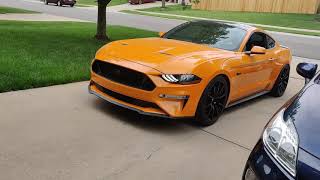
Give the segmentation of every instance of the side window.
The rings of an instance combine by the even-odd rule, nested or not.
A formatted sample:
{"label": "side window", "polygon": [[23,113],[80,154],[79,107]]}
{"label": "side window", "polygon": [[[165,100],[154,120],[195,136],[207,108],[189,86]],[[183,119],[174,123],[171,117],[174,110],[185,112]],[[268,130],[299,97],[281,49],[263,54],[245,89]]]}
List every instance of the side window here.
{"label": "side window", "polygon": [[266,37],[267,36],[263,33],[259,33],[255,32],[257,33],[253,33],[249,39],[246,45],[245,50],[245,51],[249,51],[251,50],[253,46],[258,46],[262,47],[267,48]]}
{"label": "side window", "polygon": [[271,37],[267,35],[266,37],[267,41],[267,49],[271,49],[274,48],[276,43],[275,42]]}

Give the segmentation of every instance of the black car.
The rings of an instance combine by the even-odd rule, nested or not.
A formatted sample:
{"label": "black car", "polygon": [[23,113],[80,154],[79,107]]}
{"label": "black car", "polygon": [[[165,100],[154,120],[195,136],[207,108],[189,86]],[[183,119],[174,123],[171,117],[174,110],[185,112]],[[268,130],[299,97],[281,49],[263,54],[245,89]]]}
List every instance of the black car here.
{"label": "black car", "polygon": [[317,64],[301,63],[297,67],[297,73],[306,78],[306,85],[301,91],[290,100],[274,115],[265,128],[262,136],[251,153],[247,162],[243,175],[243,180],[268,179],[285,179],[316,180],[320,179],[320,114],[318,111],[320,108],[320,73],[316,74]]}

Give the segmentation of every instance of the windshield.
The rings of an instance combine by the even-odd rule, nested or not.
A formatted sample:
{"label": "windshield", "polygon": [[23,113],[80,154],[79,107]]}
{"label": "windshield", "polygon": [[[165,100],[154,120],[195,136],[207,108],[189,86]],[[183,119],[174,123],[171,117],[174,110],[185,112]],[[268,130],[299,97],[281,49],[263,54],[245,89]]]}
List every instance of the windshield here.
{"label": "windshield", "polygon": [[238,50],[246,34],[246,31],[240,28],[230,25],[213,22],[201,21],[196,22],[189,22],[175,28],[166,33],[162,38],[172,39],[190,42],[200,44],[207,45],[211,47],[218,48],[226,50],[234,51]]}

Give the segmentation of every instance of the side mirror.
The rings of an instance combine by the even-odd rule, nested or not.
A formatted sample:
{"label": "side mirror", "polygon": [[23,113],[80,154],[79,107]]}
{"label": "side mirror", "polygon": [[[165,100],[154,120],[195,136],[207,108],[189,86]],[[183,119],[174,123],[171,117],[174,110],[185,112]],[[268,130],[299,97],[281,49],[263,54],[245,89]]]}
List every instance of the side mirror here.
{"label": "side mirror", "polygon": [[159,37],[162,37],[165,33],[166,32],[159,32]]}
{"label": "side mirror", "polygon": [[255,54],[265,54],[266,53],[266,49],[263,47],[257,46],[253,46],[255,47],[252,47],[251,51],[247,51],[244,53],[248,55]]}
{"label": "side mirror", "polygon": [[307,63],[299,63],[297,66],[296,70],[298,74],[305,78],[307,84],[315,75],[317,70],[318,65],[317,64]]}

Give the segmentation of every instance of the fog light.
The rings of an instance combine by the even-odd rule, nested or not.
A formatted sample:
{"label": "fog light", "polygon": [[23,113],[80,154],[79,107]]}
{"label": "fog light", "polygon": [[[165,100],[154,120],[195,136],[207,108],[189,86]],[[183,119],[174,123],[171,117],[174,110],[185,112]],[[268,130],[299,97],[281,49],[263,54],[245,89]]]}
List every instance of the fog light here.
{"label": "fog light", "polygon": [[160,98],[175,99],[184,100],[189,98],[189,96],[185,95],[180,96],[178,95],[174,95],[160,94],[159,96]]}

